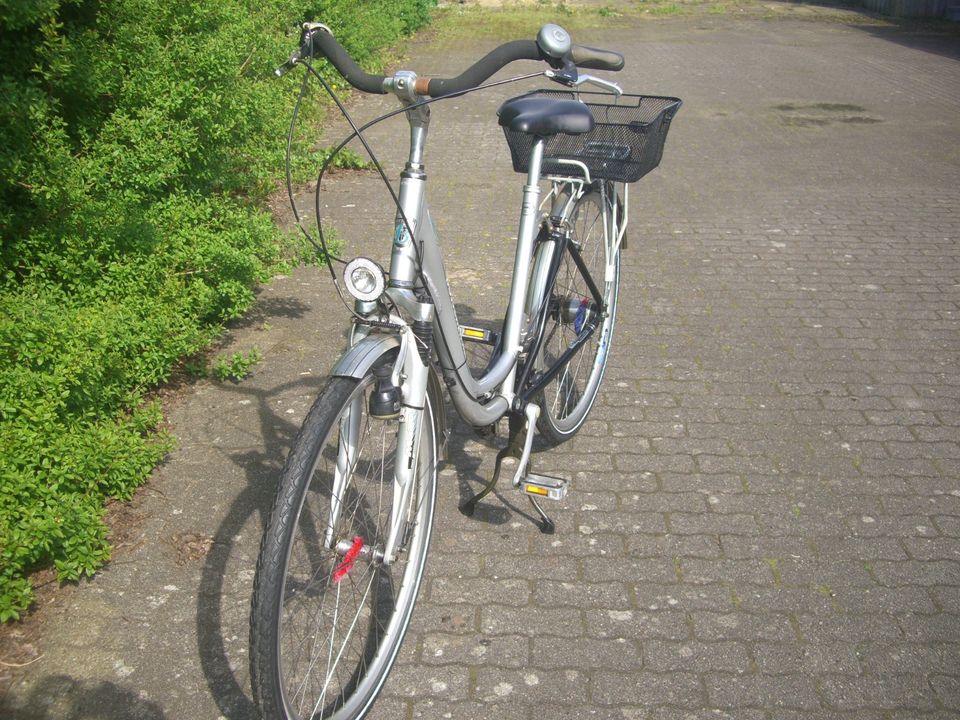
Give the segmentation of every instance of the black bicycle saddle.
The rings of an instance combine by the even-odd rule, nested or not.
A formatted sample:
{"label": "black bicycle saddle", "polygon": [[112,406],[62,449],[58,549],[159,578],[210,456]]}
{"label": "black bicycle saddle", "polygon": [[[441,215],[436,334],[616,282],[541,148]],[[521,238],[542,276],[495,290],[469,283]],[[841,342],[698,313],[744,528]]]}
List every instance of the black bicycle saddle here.
{"label": "black bicycle saddle", "polygon": [[583,103],[573,100],[526,96],[522,96],[506,101],[498,110],[499,124],[509,130],[544,137],[559,134],[577,135],[588,132],[594,128],[594,121],[591,112]]}

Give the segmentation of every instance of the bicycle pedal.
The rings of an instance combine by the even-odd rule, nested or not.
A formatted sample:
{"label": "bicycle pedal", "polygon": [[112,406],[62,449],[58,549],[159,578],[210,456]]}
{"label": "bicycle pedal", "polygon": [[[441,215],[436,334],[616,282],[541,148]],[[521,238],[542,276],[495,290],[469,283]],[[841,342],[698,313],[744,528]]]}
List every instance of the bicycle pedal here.
{"label": "bicycle pedal", "polygon": [[487,329],[468,326],[460,326],[461,338],[466,341],[470,341],[492,346],[495,346],[499,340],[499,333]]}
{"label": "bicycle pedal", "polygon": [[528,473],[520,482],[519,487],[522,491],[531,496],[553,500],[563,500],[567,494],[568,482],[563,479],[532,473]]}

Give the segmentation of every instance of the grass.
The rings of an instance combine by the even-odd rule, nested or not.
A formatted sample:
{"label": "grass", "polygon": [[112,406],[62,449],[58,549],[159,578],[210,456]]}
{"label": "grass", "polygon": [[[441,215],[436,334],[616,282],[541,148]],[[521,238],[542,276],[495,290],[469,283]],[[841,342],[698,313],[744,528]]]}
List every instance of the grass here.
{"label": "grass", "polygon": [[826,21],[849,21],[855,18],[858,23],[883,24],[887,22],[861,12],[857,7],[840,3],[781,2],[765,0],[618,0],[604,4],[572,4],[543,0],[534,2],[507,2],[501,7],[489,7],[473,4],[452,4],[437,10],[435,26],[440,45],[451,45],[470,38],[483,37],[511,38],[532,37],[540,26],[548,22],[558,23],[575,35],[577,31],[622,25],[625,21],[652,20],[675,17],[731,16],[760,19],[806,19]]}
{"label": "grass", "polygon": [[619,9],[613,10],[611,6],[597,7],[568,6],[564,3],[539,2],[535,3],[509,3],[501,7],[489,7],[474,5],[452,5],[436,10],[434,28],[441,45],[453,45],[467,39],[479,37],[513,38],[534,37],[538,28],[549,22],[560,24],[570,32],[586,29],[609,26],[622,15]]}

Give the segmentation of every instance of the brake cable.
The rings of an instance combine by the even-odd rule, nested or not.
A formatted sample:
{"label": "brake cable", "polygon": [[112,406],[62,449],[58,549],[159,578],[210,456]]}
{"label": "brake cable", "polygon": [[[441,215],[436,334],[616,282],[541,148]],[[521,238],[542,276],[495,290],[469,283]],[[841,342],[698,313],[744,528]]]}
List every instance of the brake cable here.
{"label": "brake cable", "polygon": [[[323,177],[336,156],[355,138],[360,141],[388,191],[397,209],[400,220],[411,238],[417,261],[416,268],[421,285],[430,302],[434,302],[429,286],[423,273],[422,249],[419,244],[397,194],[378,159],[363,134],[369,128],[395,116],[442,100],[456,98],[480,90],[544,76],[544,72],[540,71],[480,85],[443,96],[427,98],[384,114],[358,127],[329,84],[308,60],[301,61],[307,69],[295,106],[288,135],[286,163],[288,194],[298,227],[317,252],[327,259],[328,268],[339,298],[348,311],[358,320],[364,320],[346,299],[330,260],[344,264],[344,260],[330,253],[324,235],[319,198]],[[331,98],[353,131],[326,157],[319,173],[315,193],[315,212],[318,232],[319,246],[304,226],[295,205],[293,194],[290,155],[295,125],[301,102],[306,92],[309,74],[313,75]],[[459,375],[460,368],[451,368],[462,390],[468,395],[473,395],[467,389]],[[437,326],[443,343],[448,344],[442,327],[438,322]]]}

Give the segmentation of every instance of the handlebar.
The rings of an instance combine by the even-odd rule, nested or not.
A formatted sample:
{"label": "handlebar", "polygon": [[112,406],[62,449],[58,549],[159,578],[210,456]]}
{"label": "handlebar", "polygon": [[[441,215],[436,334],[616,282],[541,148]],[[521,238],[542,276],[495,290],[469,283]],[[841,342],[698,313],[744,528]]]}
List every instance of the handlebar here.
{"label": "handlebar", "polygon": [[624,58],[620,53],[586,46],[572,45],[570,54],[572,62],[578,67],[587,69],[617,71],[624,68]]}
{"label": "handlebar", "polygon": [[[624,67],[624,57],[616,52],[572,44],[566,31],[555,25],[544,25],[536,40],[523,40],[508,42],[499,46],[454,78],[418,78],[414,89],[418,95],[437,97],[455,94],[478,86],[506,65],[517,60],[538,60],[546,62],[555,68],[574,66],[590,69],[618,71]],[[388,90],[385,76],[368,74],[360,68],[327,27],[318,23],[309,23],[304,25],[299,48],[275,74],[281,76],[303,58],[325,56],[351,85],[357,89],[368,93],[385,94]]]}
{"label": "handlebar", "polygon": [[308,57],[324,56],[353,87],[364,92],[385,95],[387,91],[384,87],[385,76],[368,74],[359,67],[346,50],[334,37],[329,28],[319,23],[306,23],[302,32],[300,46],[284,65],[275,71],[276,76],[282,76],[299,61]]}
{"label": "handlebar", "polygon": [[545,59],[537,43],[532,40],[520,40],[506,43],[494,49],[455,78],[418,78],[415,88],[418,95],[438,97],[454,94],[478,86],[506,65],[517,60],[541,60]]}

